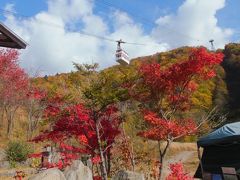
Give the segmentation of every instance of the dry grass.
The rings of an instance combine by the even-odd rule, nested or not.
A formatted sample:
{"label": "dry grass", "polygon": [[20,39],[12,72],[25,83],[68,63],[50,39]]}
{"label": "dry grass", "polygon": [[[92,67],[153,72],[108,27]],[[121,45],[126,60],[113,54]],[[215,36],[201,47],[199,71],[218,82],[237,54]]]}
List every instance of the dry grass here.
{"label": "dry grass", "polygon": [[[165,159],[164,172],[165,176],[169,173],[169,169],[168,165],[172,163],[174,163],[181,162],[184,166],[185,171],[191,175],[193,176],[197,168],[199,162],[197,154],[197,147],[196,143],[173,142],[170,147],[169,150],[166,155]],[[147,154],[142,161],[141,160],[139,164],[137,164],[136,171],[144,173],[146,176],[152,171],[155,165],[151,163],[157,160],[158,160],[159,155],[158,150],[158,145],[156,142],[152,141],[148,141],[147,143],[147,147],[145,150],[143,145],[141,149],[143,151],[147,151]],[[151,179],[153,179],[148,176],[149,177],[146,177],[147,180]],[[166,144],[164,143],[161,145],[163,146]],[[150,162],[146,161],[147,158]]]}
{"label": "dry grass", "polygon": [[15,167],[17,168],[9,169],[0,169],[0,174],[5,174],[3,173],[12,174],[10,175],[4,176],[0,176],[0,180],[11,180],[15,179],[14,176],[16,171],[22,171],[26,173],[26,174],[25,178],[22,179],[28,179],[28,177],[32,176],[26,172],[28,172],[33,170],[33,168],[27,167]]}
{"label": "dry grass", "polygon": [[189,152],[190,156],[189,157],[185,157],[183,161],[182,162],[184,166],[185,171],[189,173],[193,176],[198,166],[199,162],[198,156],[197,153],[197,147],[196,143],[186,143],[174,142],[171,146],[167,155],[167,159],[174,159],[174,157],[177,157],[180,153],[185,152]]}
{"label": "dry grass", "polygon": [[175,153],[183,151],[197,151],[197,147],[196,143],[187,143],[177,142],[173,142],[171,145],[169,152],[170,153]]}

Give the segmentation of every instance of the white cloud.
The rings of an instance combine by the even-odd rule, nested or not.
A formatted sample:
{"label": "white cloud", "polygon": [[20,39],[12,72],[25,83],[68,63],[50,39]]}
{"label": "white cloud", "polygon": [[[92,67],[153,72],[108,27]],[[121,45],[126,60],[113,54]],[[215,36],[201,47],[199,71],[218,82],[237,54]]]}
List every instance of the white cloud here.
{"label": "white cloud", "polygon": [[222,48],[228,41],[233,32],[231,29],[224,29],[218,26],[218,21],[216,17],[217,11],[221,9],[225,6],[225,0],[186,0],[178,9],[177,13],[168,15],[161,17],[156,21],[157,27],[153,29],[152,34],[155,38],[159,39],[162,42],[168,43],[172,48],[184,45],[200,45],[209,46],[209,40],[214,38],[215,42],[215,46],[218,48]]}
{"label": "white cloud", "polygon": [[15,12],[14,6],[16,6],[12,3],[8,3],[10,4],[6,4],[5,9],[7,11]]}
{"label": "white cloud", "polygon": [[[217,20],[215,16],[216,12],[224,6],[224,0],[186,0],[184,4],[179,8],[176,15],[171,14],[160,18],[156,21],[157,25],[150,34],[146,34],[142,25],[135,22],[126,13],[119,11],[115,11],[110,13],[112,25],[108,24],[102,17],[93,13],[94,1],[84,0],[48,0],[48,9],[37,14],[31,18],[23,19],[14,16],[10,14],[6,14],[6,18],[5,23],[14,31],[27,41],[29,45],[26,50],[22,50],[22,66],[28,70],[34,71],[35,70],[41,71],[45,74],[53,74],[59,72],[70,72],[73,68],[72,61],[80,63],[87,63],[98,62],[102,68],[115,64],[114,54],[116,47],[116,43],[111,42],[83,35],[69,30],[69,26],[80,31],[106,37],[110,39],[122,39],[131,42],[146,44],[145,46],[140,46],[124,44],[123,46],[132,58],[139,56],[148,55],[174,47],[181,45],[189,45],[196,44],[194,41],[181,35],[181,33],[189,36],[196,37],[202,41],[208,43],[209,38],[214,38],[218,46],[222,46],[231,34],[231,30],[221,28],[217,26]],[[175,33],[163,28],[163,26],[167,26],[179,33]],[[5,7],[12,10],[14,6],[9,4]],[[156,42],[162,42],[161,44]]]}
{"label": "white cloud", "polygon": [[127,14],[119,11],[115,11],[113,16],[114,20],[113,19],[114,24],[113,25],[114,29],[113,33],[110,34],[110,38],[127,40],[129,42],[137,42],[140,44],[144,44],[143,46],[139,45],[139,46],[123,44],[125,45],[123,45],[133,57],[147,55],[158,52],[167,50],[168,46],[166,43],[164,43],[158,44],[156,40],[152,37],[149,35],[144,34],[143,29],[143,27],[139,24],[135,23]]}
{"label": "white cloud", "polygon": [[91,15],[92,13],[93,4],[92,1],[86,0],[48,0],[48,13],[62,18],[65,22],[68,22],[74,20],[78,20],[87,15]]}

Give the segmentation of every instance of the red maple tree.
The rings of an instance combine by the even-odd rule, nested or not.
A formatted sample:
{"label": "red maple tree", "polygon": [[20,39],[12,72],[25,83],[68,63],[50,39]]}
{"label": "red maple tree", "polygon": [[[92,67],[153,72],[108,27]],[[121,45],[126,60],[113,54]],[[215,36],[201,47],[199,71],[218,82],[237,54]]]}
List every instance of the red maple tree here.
{"label": "red maple tree", "polygon": [[45,141],[50,141],[56,144],[57,148],[60,150],[62,159],[61,162],[49,165],[49,167],[57,166],[61,168],[71,163],[71,161],[80,157],[84,154],[91,155],[93,164],[101,163],[99,144],[98,136],[97,135],[96,126],[100,127],[99,129],[100,137],[99,135],[103,154],[105,156],[109,155],[111,147],[115,140],[115,137],[120,133],[119,129],[120,119],[119,115],[117,113],[118,109],[114,106],[109,106],[102,110],[97,113],[98,119],[100,124],[98,126],[93,118],[93,112],[85,107],[81,103],[76,105],[72,105],[61,108],[50,106],[46,109],[46,116],[53,121],[51,126],[51,130],[47,130],[38,136],[33,139],[34,142]]}
{"label": "red maple tree", "polygon": [[18,62],[19,55],[18,51],[10,49],[0,49],[0,100],[2,111],[3,112],[5,112],[7,119],[7,133],[8,137],[10,135],[13,128],[14,115],[17,110],[23,103],[27,93],[27,88],[29,81],[27,74],[24,71],[19,65]]}
{"label": "red maple tree", "polygon": [[[142,110],[147,127],[147,129],[138,133],[138,135],[148,139],[158,141],[160,162],[159,167],[159,179],[163,177],[161,172],[164,164],[164,158],[171,143],[175,140],[186,135],[188,135],[196,133],[198,126],[193,119],[178,118],[176,114],[180,112],[185,111],[191,107],[191,97],[195,90],[196,91],[198,86],[196,82],[209,79],[215,76],[214,67],[223,61],[223,53],[216,53],[207,51],[207,49],[200,47],[202,48],[193,48],[189,56],[185,61],[174,64],[170,66],[162,68],[160,64],[156,62],[150,63],[144,63],[140,66],[139,71],[140,80],[128,90],[130,95],[142,103]],[[164,144],[160,142],[167,142]]]}

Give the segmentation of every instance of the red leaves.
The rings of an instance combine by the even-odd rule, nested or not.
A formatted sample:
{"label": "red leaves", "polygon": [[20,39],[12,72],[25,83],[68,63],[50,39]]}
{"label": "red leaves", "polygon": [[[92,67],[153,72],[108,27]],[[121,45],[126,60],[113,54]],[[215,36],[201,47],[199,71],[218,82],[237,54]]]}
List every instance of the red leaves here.
{"label": "red leaves", "polygon": [[28,81],[28,77],[27,75],[21,67],[20,69],[18,62],[18,58],[19,54],[16,50],[8,49],[6,50],[0,49],[0,97],[1,101],[6,103],[9,104],[19,104],[26,97],[27,91]]}
{"label": "red leaves", "polygon": [[95,176],[94,175],[93,180],[102,180],[102,177],[100,176]]}
{"label": "red leaves", "polygon": [[[81,154],[90,154],[94,156],[93,160],[97,163],[99,162],[99,158],[98,153],[98,144],[96,132],[96,122],[92,119],[93,113],[92,111],[87,109],[81,104],[79,104],[70,106],[58,108],[58,109],[50,107],[48,109],[48,113],[49,117],[55,119],[51,131],[46,131],[41,134],[32,140],[36,142],[41,141],[51,141],[56,143],[64,159],[70,159],[68,160],[76,159]],[[114,106],[109,106],[101,111],[97,113],[100,130],[101,140],[103,148],[107,148],[106,150],[107,152],[111,148],[111,144],[115,141],[115,137],[120,133],[119,128],[120,121],[118,113],[118,109]],[[69,145],[70,138],[76,140],[74,145]]]}
{"label": "red leaves", "polygon": [[94,156],[92,159],[92,163],[94,164],[98,164],[102,161],[101,160],[100,156]]}
{"label": "red leaves", "polygon": [[221,63],[224,56],[223,53],[218,52],[220,53],[210,52],[206,50],[208,49],[201,47],[199,48],[194,48],[192,49],[192,53],[189,58],[190,60],[194,60],[202,62],[204,64],[212,64],[210,65],[219,64]]}
{"label": "red leaves", "polygon": [[206,77],[207,78],[211,78],[216,76],[216,75],[215,71],[212,70],[212,71],[207,72]]}
{"label": "red leaves", "polygon": [[40,90],[36,88],[33,88],[29,90],[27,94],[27,97],[30,99],[42,100],[43,99],[46,97],[46,93],[44,91],[40,91]]}
{"label": "red leaves", "polygon": [[28,155],[29,158],[41,158],[42,157],[42,153],[36,153]]}
{"label": "red leaves", "polygon": [[94,127],[94,123],[91,119],[89,115],[89,111],[84,108],[83,105],[79,104],[60,109],[63,107],[54,106],[50,106],[48,107],[46,112],[48,117],[55,119],[53,126],[51,131],[47,131],[33,139],[35,141],[44,141],[48,140],[53,141],[59,144],[60,148],[67,150],[71,150],[71,152],[74,148],[63,143],[66,139],[68,139],[72,137],[78,139],[80,143],[84,145],[84,144],[88,143],[87,136],[95,133],[93,128],[91,127]]}
{"label": "red leaves", "polygon": [[[142,64],[139,70],[143,80],[138,88],[146,91],[137,91],[139,97],[145,97],[144,105],[148,102],[153,112],[149,111],[144,112],[144,119],[149,126],[147,130],[143,131],[138,134],[143,137],[154,140],[161,140],[174,139],[182,136],[195,133],[196,129],[196,125],[192,119],[178,119],[174,118],[174,113],[184,111],[191,107],[191,96],[198,86],[195,81],[203,80],[211,78],[215,76],[214,66],[222,62],[223,57],[223,53],[217,53],[209,52],[204,48],[194,48],[191,53],[188,59],[182,62],[176,63],[163,69],[160,64],[156,63],[146,64]],[[158,112],[162,112],[168,114],[168,112],[172,113],[171,116],[165,116]]]}
{"label": "red leaves", "polygon": [[138,133],[138,135],[148,139],[160,141],[163,140],[167,140],[168,138],[172,138],[172,139],[180,137],[187,135],[190,135],[196,133],[196,126],[193,120],[191,119],[184,119],[166,120],[158,117],[157,114],[149,111],[147,111],[144,116],[144,120],[149,124],[149,128],[146,130]]}
{"label": "red leaves", "polygon": [[62,169],[68,165],[70,164],[66,163],[63,163],[63,162],[61,159],[59,162],[55,163],[48,163],[46,166],[46,168],[53,168],[57,167],[58,169]]}
{"label": "red leaves", "polygon": [[88,140],[86,136],[84,135],[79,135],[78,138],[79,141],[85,144],[88,144]]}
{"label": "red leaves", "polygon": [[191,176],[184,172],[183,167],[184,166],[180,163],[176,163],[174,164],[170,164],[170,168],[171,172],[166,179],[167,180],[193,180],[193,178]]}
{"label": "red leaves", "polygon": [[[60,147],[61,152],[64,152],[62,153],[66,152],[70,152],[78,154],[79,153],[86,153],[86,150],[82,148],[77,147],[63,143],[64,142],[60,142],[59,149]],[[62,154],[65,155],[67,154]]]}
{"label": "red leaves", "polygon": [[147,88],[149,93],[143,92],[139,93],[140,98],[145,96],[145,100],[154,101],[153,98],[156,101],[163,97],[167,98],[170,105],[175,106],[179,106],[180,103],[185,107],[181,109],[186,109],[186,103],[188,103],[190,94],[197,89],[196,83],[194,83],[194,80],[199,79],[209,79],[215,76],[214,66],[222,62],[223,57],[223,53],[217,53],[209,52],[204,48],[193,48],[191,54],[187,60],[179,63],[176,63],[166,68],[162,68],[160,64],[156,63],[144,64],[140,67],[139,72],[142,76],[143,82],[141,89]]}

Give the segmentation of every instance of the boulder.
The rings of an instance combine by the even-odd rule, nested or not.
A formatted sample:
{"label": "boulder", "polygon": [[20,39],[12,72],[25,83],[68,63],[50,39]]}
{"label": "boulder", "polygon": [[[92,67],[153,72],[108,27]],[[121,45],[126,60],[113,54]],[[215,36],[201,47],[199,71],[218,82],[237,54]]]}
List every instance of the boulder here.
{"label": "boulder", "polygon": [[64,174],[66,178],[66,180],[92,180],[92,173],[90,169],[86,166],[79,160],[75,160],[70,166],[65,169]]}
{"label": "boulder", "polygon": [[143,174],[130,171],[126,171],[122,170],[118,172],[112,179],[113,180],[143,180],[145,179]]}
{"label": "boulder", "polygon": [[29,166],[31,166],[32,162],[32,158],[28,158],[24,163],[24,165]]}
{"label": "boulder", "polygon": [[59,169],[55,168],[51,168],[51,169],[44,170],[37,174],[29,178],[29,180],[66,180],[66,177],[65,179],[64,175]]}
{"label": "boulder", "polygon": [[54,163],[58,163],[61,159],[61,154],[58,152],[52,152],[51,155],[51,162]]}

